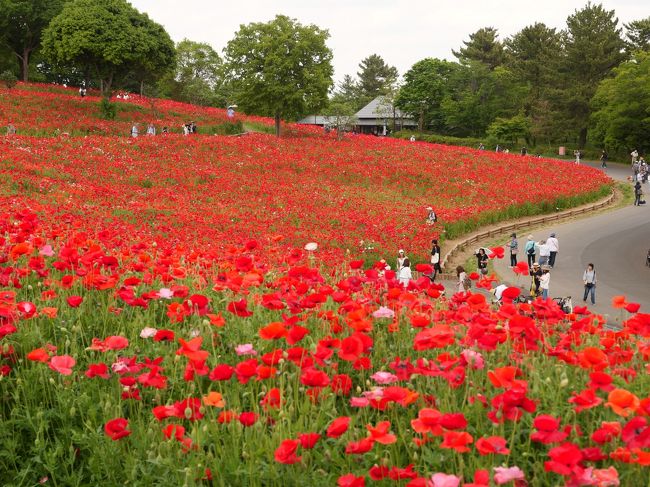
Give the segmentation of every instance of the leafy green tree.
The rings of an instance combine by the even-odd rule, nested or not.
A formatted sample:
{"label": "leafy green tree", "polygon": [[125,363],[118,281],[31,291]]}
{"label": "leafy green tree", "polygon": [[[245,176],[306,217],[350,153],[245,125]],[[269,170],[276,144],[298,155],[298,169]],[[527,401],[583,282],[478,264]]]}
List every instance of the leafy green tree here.
{"label": "leafy green tree", "polygon": [[152,21],[145,15],[140,13],[124,0],[74,0],[65,4],[62,12],[54,18],[43,35],[43,52],[52,64],[78,70],[100,79],[102,90],[105,95],[109,94],[114,81],[121,81],[135,72],[142,73],[140,81],[158,74],[166,68],[166,64],[173,60],[173,44],[162,27]]}
{"label": "leafy green tree", "polygon": [[294,19],[280,15],[270,22],[242,25],[225,49],[225,57],[237,103],[244,111],[275,117],[276,135],[280,136],[280,123],[282,118],[297,118],[318,110],[328,104],[327,94],[332,84],[332,53],[325,43],[329,35],[328,31],[313,25],[303,26]]}
{"label": "leafy green tree", "polygon": [[8,47],[18,60],[20,77],[24,82],[29,80],[29,67],[31,55],[40,45],[43,32],[53,18],[61,12],[65,0],[0,0],[0,41]]}
{"label": "leafy green tree", "polygon": [[600,83],[593,101],[594,112],[592,116],[594,139],[605,146],[612,150],[626,149],[626,153],[635,148],[646,151],[650,148],[650,85],[650,53],[638,51],[633,60],[624,63],[614,70],[614,77],[605,79]]}
{"label": "leafy green tree", "polygon": [[365,104],[380,95],[385,95],[394,90],[398,77],[398,72],[397,68],[387,65],[381,56],[376,54],[372,54],[360,62],[359,66],[360,70],[357,74],[359,81],[359,90]]}
{"label": "leafy green tree", "polygon": [[583,9],[577,11],[567,19],[566,55],[563,61],[563,81],[566,87],[562,94],[562,102],[565,109],[564,118],[574,126],[577,132],[579,146],[583,148],[587,140],[588,124],[591,113],[591,100],[595,93],[599,83],[609,75],[613,69],[625,59],[624,44],[614,11],[607,11],[600,4],[596,5],[589,3]]}
{"label": "leafy green tree", "polygon": [[644,19],[635,21],[625,24],[626,31],[626,43],[629,51],[643,50],[644,51],[650,51],[650,16]]}
{"label": "leafy green tree", "polygon": [[504,63],[504,52],[502,43],[498,39],[498,30],[492,27],[486,27],[480,29],[469,36],[469,41],[463,41],[464,46],[457,51],[451,51],[459,60],[462,64],[467,64],[471,62],[480,62],[485,64],[492,70]]}
{"label": "leafy green tree", "polygon": [[488,128],[486,134],[500,144],[506,143],[513,147],[516,145],[519,140],[523,138],[527,140],[530,134],[530,121],[522,114],[520,114],[510,118],[498,118],[493,121]]}
{"label": "leafy green tree", "polygon": [[334,90],[330,100],[331,104],[341,104],[351,106],[357,111],[363,107],[364,103],[364,98],[362,97],[358,81],[350,75],[345,75],[342,81],[338,83]]}
{"label": "leafy green tree", "polygon": [[417,117],[420,132],[426,127],[430,127],[436,131],[444,131],[444,116],[441,109],[441,103],[449,92],[451,76],[460,67],[457,63],[431,58],[426,58],[414,64],[404,75],[404,84],[400,89],[395,102],[396,106],[405,112]]}
{"label": "leafy green tree", "polygon": [[357,119],[355,115],[356,111],[357,111],[355,106],[344,102],[331,102],[325,110],[324,113],[327,123],[337,131],[337,137],[339,140],[342,138],[344,131],[348,130],[356,123]]}

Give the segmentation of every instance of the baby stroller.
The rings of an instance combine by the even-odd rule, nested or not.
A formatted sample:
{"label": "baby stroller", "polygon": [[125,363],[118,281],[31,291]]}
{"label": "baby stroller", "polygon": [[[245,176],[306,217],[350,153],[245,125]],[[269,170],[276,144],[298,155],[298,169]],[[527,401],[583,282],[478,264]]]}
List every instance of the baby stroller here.
{"label": "baby stroller", "polygon": [[553,301],[557,303],[558,305],[562,310],[563,311],[568,314],[573,312],[572,299],[571,295],[567,297],[561,297],[553,298]]}

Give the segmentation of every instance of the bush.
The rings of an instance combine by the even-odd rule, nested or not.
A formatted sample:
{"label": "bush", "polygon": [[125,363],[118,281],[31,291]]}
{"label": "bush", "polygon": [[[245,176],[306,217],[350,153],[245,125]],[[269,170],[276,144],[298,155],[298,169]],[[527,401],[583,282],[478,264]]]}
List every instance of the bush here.
{"label": "bush", "polygon": [[7,88],[10,89],[14,87],[17,84],[18,80],[14,73],[10,70],[5,70],[4,72],[0,73],[0,82],[4,83]]}
{"label": "bush", "polygon": [[115,120],[117,113],[117,108],[116,104],[110,102],[109,98],[103,97],[100,103],[100,107],[101,117],[107,120]]}

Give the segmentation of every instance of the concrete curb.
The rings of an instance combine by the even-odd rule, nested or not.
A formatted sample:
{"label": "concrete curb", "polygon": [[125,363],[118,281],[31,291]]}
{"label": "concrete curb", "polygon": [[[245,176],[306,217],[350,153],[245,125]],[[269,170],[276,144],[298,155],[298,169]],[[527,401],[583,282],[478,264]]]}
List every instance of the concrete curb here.
{"label": "concrete curb", "polygon": [[530,227],[558,221],[593,212],[611,205],[616,200],[614,189],[608,196],[599,201],[573,209],[565,210],[554,214],[537,217],[511,223],[505,223],[489,230],[471,234],[466,237],[445,253],[440,266],[444,269],[442,278],[455,279],[455,274],[447,272],[447,267],[453,264],[453,260],[459,254],[468,246],[502,234]]}

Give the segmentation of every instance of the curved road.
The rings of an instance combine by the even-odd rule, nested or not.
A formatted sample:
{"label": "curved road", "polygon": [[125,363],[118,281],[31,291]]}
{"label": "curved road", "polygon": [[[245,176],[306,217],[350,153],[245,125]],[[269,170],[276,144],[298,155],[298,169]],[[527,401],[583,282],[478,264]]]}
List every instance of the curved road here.
{"label": "curved road", "polygon": [[[638,207],[631,205],[623,208],[586,218],[538,229],[531,233],[536,241],[547,238],[554,231],[559,241],[559,250],[554,268],[551,272],[550,293],[551,297],[572,296],[574,306],[583,304],[582,299],[583,295],[582,274],[588,263],[593,263],[597,272],[596,305],[587,304],[592,311],[607,316],[609,322],[618,322],[628,314],[611,308],[612,296],[625,295],[628,301],[641,304],[641,312],[650,313],[650,268],[645,265],[646,256],[650,246],[650,208],[646,205]],[[504,259],[495,262],[495,268],[499,275],[511,284],[528,288],[531,280],[526,276],[518,277],[508,268],[509,260],[507,255]],[[632,174],[630,166],[610,164],[606,172],[613,179],[623,181]],[[519,233],[520,260],[526,260],[522,250],[529,233]],[[650,202],[650,184],[646,182],[644,186],[645,198]],[[586,163],[590,166],[600,168],[599,163]]]}

